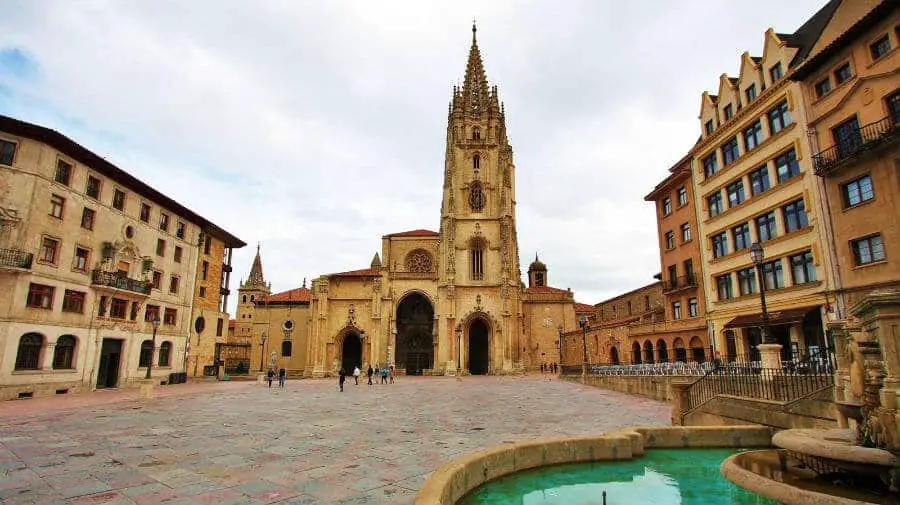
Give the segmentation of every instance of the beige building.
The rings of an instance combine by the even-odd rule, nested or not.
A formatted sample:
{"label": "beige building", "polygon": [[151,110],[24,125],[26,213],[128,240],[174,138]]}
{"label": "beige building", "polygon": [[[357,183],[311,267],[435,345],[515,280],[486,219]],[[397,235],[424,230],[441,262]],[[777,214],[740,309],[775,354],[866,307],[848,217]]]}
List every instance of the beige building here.
{"label": "beige building", "polygon": [[[56,131],[0,115],[0,295],[0,400],[126,386],[143,377],[151,361],[154,380],[167,382],[170,373],[185,372],[185,356],[199,255],[198,241],[204,230],[213,230],[233,244],[244,244],[208,221]],[[151,320],[159,318],[155,349]]]}

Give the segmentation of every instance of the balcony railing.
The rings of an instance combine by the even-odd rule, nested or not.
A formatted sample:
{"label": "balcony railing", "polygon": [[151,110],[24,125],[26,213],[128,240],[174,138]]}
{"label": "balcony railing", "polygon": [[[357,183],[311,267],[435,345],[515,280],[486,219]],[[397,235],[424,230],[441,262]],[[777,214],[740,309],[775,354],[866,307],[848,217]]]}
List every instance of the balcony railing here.
{"label": "balcony railing", "polygon": [[897,121],[891,115],[880,120],[863,126],[850,136],[841,140],[837,144],[814,155],[813,160],[815,174],[819,176],[825,176],[832,170],[845,161],[865,151],[896,139],[900,131],[897,127]]}
{"label": "balcony railing", "polygon": [[146,281],[129,278],[120,272],[109,272],[101,270],[92,270],[92,284],[102,286],[125,290],[143,294],[149,295],[151,287],[150,283]]}
{"label": "balcony railing", "polygon": [[0,249],[0,267],[27,269],[31,269],[33,260],[33,254],[14,249]]}
{"label": "balcony railing", "polygon": [[662,285],[663,292],[667,292],[697,286],[696,276],[693,274],[688,274],[690,275],[681,276],[663,281],[663,287]]}

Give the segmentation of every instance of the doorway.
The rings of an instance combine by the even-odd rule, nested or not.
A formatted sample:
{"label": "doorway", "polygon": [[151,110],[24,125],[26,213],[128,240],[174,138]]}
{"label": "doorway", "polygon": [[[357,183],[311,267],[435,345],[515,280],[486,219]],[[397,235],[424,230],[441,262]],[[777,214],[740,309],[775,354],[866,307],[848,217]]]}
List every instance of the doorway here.
{"label": "doorway", "polygon": [[469,373],[473,375],[486,375],[489,371],[489,350],[488,329],[486,323],[481,319],[476,319],[470,324],[468,332],[468,351]]}
{"label": "doorway", "polygon": [[362,342],[360,337],[356,332],[351,332],[345,335],[342,345],[341,358],[341,367],[347,375],[351,374],[356,366],[362,368]]}
{"label": "doorway", "polygon": [[122,344],[122,340],[105,338],[102,342],[99,364],[98,368],[97,389],[116,388],[118,384],[119,373]]}
{"label": "doorway", "polygon": [[396,367],[408,375],[422,375],[424,371],[433,368],[434,348],[433,326],[434,320],[434,311],[430,300],[421,293],[413,292],[404,297],[398,305],[397,310]]}

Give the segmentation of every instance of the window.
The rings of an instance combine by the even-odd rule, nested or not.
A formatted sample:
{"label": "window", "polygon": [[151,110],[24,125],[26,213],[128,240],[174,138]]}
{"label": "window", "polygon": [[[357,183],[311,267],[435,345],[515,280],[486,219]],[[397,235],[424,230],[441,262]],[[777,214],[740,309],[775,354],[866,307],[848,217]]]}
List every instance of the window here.
{"label": "window", "polygon": [[737,275],[740,295],[749,295],[757,292],[755,269],[751,267],[737,271]]}
{"label": "window", "polygon": [[164,239],[158,239],[157,242],[156,250],[156,254],[159,256],[164,256],[165,254],[166,243]]}
{"label": "window", "polygon": [[691,232],[689,223],[684,223],[680,226],[681,234],[681,238],[682,242],[687,242],[691,240]]}
{"label": "window", "polygon": [[59,242],[56,240],[45,236],[42,240],[40,255],[40,261],[45,263],[56,264],[58,255]]}
{"label": "window", "polygon": [[71,175],[73,166],[65,161],[58,158],[56,171],[55,176],[55,181],[66,186],[70,184]]}
{"label": "window", "polygon": [[55,194],[51,196],[51,204],[50,215],[56,218],[62,219],[65,200],[63,197]]}
{"label": "window", "polygon": [[750,151],[763,142],[762,133],[761,121],[758,120],[752,125],[743,131],[744,136],[745,152]]}
{"label": "window", "polygon": [[82,247],[76,246],[73,261],[73,270],[81,272],[87,272],[90,251],[87,249]]}
{"label": "window", "polygon": [[163,323],[167,325],[175,325],[177,318],[177,310],[172,308],[166,308],[164,314]]}
{"label": "window", "polygon": [[131,304],[130,309],[130,315],[129,319],[132,321],[136,321],[137,319],[139,309],[139,305],[138,303],[133,301]]}
{"label": "window", "polygon": [[152,276],[152,281],[151,285],[153,289],[161,289],[161,285],[162,273],[159,271],[153,271]]}
{"label": "window", "polygon": [[670,250],[675,248],[675,245],[674,232],[670,231],[665,233],[665,237],[666,249]]}
{"label": "window", "polygon": [[764,242],[772,239],[777,236],[775,217],[774,211],[773,211],[756,218],[755,221],[757,231],[757,235],[759,242]]}
{"label": "window", "polygon": [[716,281],[717,291],[718,300],[728,300],[733,298],[733,295],[731,283],[731,274],[725,274],[716,277]]}
{"label": "window", "polygon": [[713,253],[714,259],[728,254],[727,249],[727,234],[724,232],[711,236]]}
{"label": "window", "polygon": [[282,341],[281,355],[284,357],[290,357],[292,353],[292,342],[289,340]]}
{"label": "window", "polygon": [[858,266],[885,260],[885,256],[881,234],[864,238],[852,241],[851,246],[854,255],[855,261]]}
{"label": "window", "polygon": [[786,181],[798,175],[799,175],[799,166],[794,149],[792,148],[778,157],[774,161],[779,184],[780,183]]}
{"label": "window", "polygon": [[723,211],[723,207],[722,200],[720,191],[715,193],[707,198],[708,213],[710,218],[714,217],[718,215]]}
{"label": "window", "polygon": [[178,246],[175,246],[174,251],[174,261],[180,263],[182,260],[183,251],[182,247]]}
{"label": "window", "polygon": [[889,96],[885,99],[886,105],[890,113],[891,118],[895,124],[900,123],[900,92],[896,92]]}
{"label": "window", "polygon": [[677,320],[681,319],[681,302],[679,301],[674,301],[676,302],[672,302],[672,306],[673,320]]}
{"label": "window", "polygon": [[870,175],[866,175],[849,182],[841,186],[844,208],[851,207],[870,200],[874,198],[874,194]]}
{"label": "window", "polygon": [[891,48],[890,41],[887,34],[886,34],[880,38],[870,45],[870,53],[872,57],[873,61],[879,59],[890,51]]}
{"label": "window", "polygon": [[694,278],[694,273],[692,259],[688,259],[683,262],[683,266],[686,278],[688,283],[692,284],[694,281],[693,276]]}
{"label": "window", "polygon": [[201,271],[201,280],[206,280],[208,275],[209,264],[207,260],[202,262]]}
{"label": "window", "polygon": [[770,188],[767,165],[763,165],[749,174],[749,177],[751,185],[751,194],[755,196],[764,192]]}
{"label": "window", "polygon": [[783,218],[785,229],[785,233],[790,233],[799,230],[808,226],[808,218],[805,209],[804,200],[801,198],[782,207]]}
{"label": "window", "polygon": [[798,285],[816,281],[816,273],[811,250],[797,255],[791,256],[789,260],[791,265],[793,284]]}
{"label": "window", "polygon": [[755,84],[752,85],[745,89],[745,95],[748,103],[752,102],[756,97],[757,93]]}
{"label": "window", "polygon": [[814,88],[817,96],[821,98],[827,95],[831,90],[831,85],[829,76],[825,78],[815,84]]}
{"label": "window", "polygon": [[73,362],[76,339],[70,335],[64,335],[59,337],[54,348],[53,365],[53,369],[73,369]]}
{"label": "window", "polygon": [[81,221],[81,227],[88,230],[92,230],[94,225],[95,211],[86,207],[83,210]]}
{"label": "window", "polygon": [[150,205],[145,203],[141,203],[140,214],[140,220],[144,222],[149,223],[151,210]]}
{"label": "window", "polygon": [[682,206],[688,204],[687,196],[687,192],[685,187],[681,187],[677,189],[678,206]]}
{"label": "window", "polygon": [[662,206],[663,214],[667,216],[672,213],[671,212],[671,201],[669,197],[667,197],[662,200]]}
{"label": "window", "polygon": [[773,135],[784,129],[791,124],[792,120],[789,109],[788,108],[787,101],[782,101],[781,103],[767,113],[770,131],[769,134]]}
{"label": "window", "polygon": [[169,215],[165,213],[161,212],[160,211],[159,225],[159,229],[163,231],[168,231],[169,223]]}
{"label": "window", "polygon": [[784,287],[784,280],[782,268],[782,263],[780,259],[777,259],[762,265],[762,273],[766,289],[778,289]]}
{"label": "window", "polygon": [[849,62],[843,64],[836,70],[834,74],[836,81],[837,85],[840,85],[845,82],[849,80],[852,76],[851,68]]}
{"label": "window", "polygon": [[211,244],[211,237],[207,236],[204,243],[204,254],[208,255],[210,254]]}
{"label": "window", "polygon": [[224,320],[223,318],[217,318],[217,323],[216,336],[223,336]]}
{"label": "window", "polygon": [[144,340],[141,345],[139,359],[138,367],[148,367],[152,361],[153,351],[153,346],[152,341],[148,340]]}
{"label": "window", "polygon": [[726,121],[732,118],[733,116],[733,108],[732,104],[728,104],[724,107],[723,111],[724,115]]}
{"label": "window", "polygon": [[470,266],[472,280],[483,280],[484,276],[483,253],[484,243],[479,241],[474,241],[472,244],[472,248],[470,254],[471,265]]}
{"label": "window", "polygon": [[107,296],[101,296],[98,305],[98,314],[97,312],[98,317],[105,317],[108,303],[108,299]]}
{"label": "window", "polygon": [[627,313],[628,315],[632,315],[633,311],[632,310],[632,302],[629,300],[627,303]]}
{"label": "window", "polygon": [[158,354],[158,366],[165,367],[170,366],[171,342],[163,342],[160,346]]}
{"label": "window", "polygon": [[126,194],[121,190],[117,188],[114,191],[112,206],[116,209],[120,211],[124,211],[125,201]]}
{"label": "window", "polygon": [[201,286],[199,289],[199,297],[201,298],[205,298],[206,296],[206,288],[205,286]]}
{"label": "window", "polygon": [[157,319],[159,316],[159,306],[155,305],[147,304],[145,310],[145,315],[144,320],[147,322],[152,322],[155,316]]}
{"label": "window", "polygon": [[689,317],[693,318],[694,317],[698,317],[698,302],[697,298],[693,297],[688,300]]}
{"label": "window", "polygon": [[479,140],[480,138],[480,129],[476,127],[474,127],[472,131],[472,139],[475,140]]}
{"label": "window", "polygon": [[483,188],[480,181],[475,181],[471,184],[469,198],[469,205],[472,212],[482,212],[485,205],[485,198]]}
{"label": "window", "polygon": [[714,129],[714,124],[712,119],[709,120],[705,122],[705,131],[707,135],[709,135],[713,133]]}
{"label": "window", "polygon": [[474,154],[473,157],[473,169],[477,171],[478,170],[480,169],[480,157],[478,154]]}
{"label": "window", "polygon": [[185,233],[186,227],[184,222],[178,221],[176,225],[176,236],[181,239],[185,239]]}
{"label": "window", "polygon": [[706,178],[713,176],[718,170],[716,153],[713,153],[708,156],[702,160],[704,170],[704,174]]}
{"label": "window", "polygon": [[120,319],[124,319],[126,315],[127,307],[127,300],[118,298],[112,298],[110,306],[109,315],[110,318]]}
{"label": "window", "polygon": [[89,197],[95,199],[99,199],[100,193],[101,183],[100,179],[89,175],[87,179],[85,194]]}
{"label": "window", "polygon": [[668,268],[668,275],[670,286],[672,288],[677,286],[677,265],[669,265]]}
{"label": "window", "polygon": [[644,311],[650,311],[651,308],[650,303],[650,297],[646,295],[644,297]]}
{"label": "window", "polygon": [[48,309],[52,309],[52,305],[55,288],[53,286],[49,286],[31,283],[29,289],[26,301],[26,306],[35,308]]}
{"label": "window", "polygon": [[751,239],[749,231],[749,223],[743,223],[743,224],[736,226],[731,229],[732,233],[733,245],[735,251],[743,250],[749,247],[751,243]]}
{"label": "window", "polygon": [[732,137],[732,138],[722,145],[723,159],[723,164],[727,166],[728,165],[736,161],[740,156],[737,139],[736,137]]}
{"label": "window", "polygon": [[13,162],[17,144],[3,140],[0,140],[0,164],[7,165],[11,166]]}
{"label": "window", "polygon": [[738,180],[731,184],[726,187],[726,191],[728,196],[729,208],[734,207],[740,204],[745,200],[745,196],[743,182],[742,180]]}
{"label": "window", "polygon": [[85,298],[85,293],[83,292],[65,289],[62,307],[62,311],[66,312],[83,313]]}
{"label": "window", "polygon": [[36,333],[27,333],[20,338],[15,365],[15,370],[36,370],[40,368],[39,364],[40,352],[43,345],[43,336]]}
{"label": "window", "polygon": [[839,153],[846,155],[854,152],[862,145],[862,138],[860,133],[860,129],[856,116],[832,128],[832,134],[835,142],[838,148]]}
{"label": "window", "polygon": [[176,276],[172,275],[171,277],[170,275],[170,280],[169,293],[173,294],[177,294],[178,292],[179,278]]}
{"label": "window", "polygon": [[783,76],[783,72],[782,67],[780,62],[778,62],[769,69],[770,78],[773,83],[778,80]]}

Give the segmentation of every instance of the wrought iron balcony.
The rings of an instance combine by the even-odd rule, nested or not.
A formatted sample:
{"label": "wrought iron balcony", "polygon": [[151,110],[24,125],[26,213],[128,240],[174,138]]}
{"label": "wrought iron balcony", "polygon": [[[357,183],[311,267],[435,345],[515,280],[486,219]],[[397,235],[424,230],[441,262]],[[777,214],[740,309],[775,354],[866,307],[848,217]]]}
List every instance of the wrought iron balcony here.
{"label": "wrought iron balcony", "polygon": [[150,295],[151,286],[149,282],[130,278],[120,272],[109,272],[97,269],[92,271],[92,284],[107,287],[129,291],[146,295]]}
{"label": "wrought iron balcony", "polygon": [[893,141],[900,137],[900,132],[896,118],[888,116],[878,121],[862,126],[850,136],[841,140],[837,144],[814,155],[813,160],[815,174],[823,177],[843,163],[855,157],[864,152],[879,146]]}
{"label": "wrought iron balcony", "polygon": [[24,251],[13,249],[0,249],[0,267],[23,269],[31,269],[33,260],[33,254]]}
{"label": "wrought iron balcony", "polygon": [[695,274],[688,274],[690,275],[681,276],[663,281],[663,285],[662,288],[664,293],[687,288],[696,287],[697,283]]}

